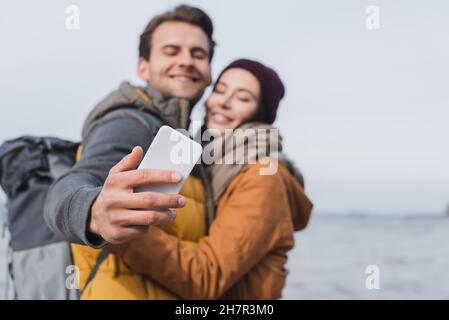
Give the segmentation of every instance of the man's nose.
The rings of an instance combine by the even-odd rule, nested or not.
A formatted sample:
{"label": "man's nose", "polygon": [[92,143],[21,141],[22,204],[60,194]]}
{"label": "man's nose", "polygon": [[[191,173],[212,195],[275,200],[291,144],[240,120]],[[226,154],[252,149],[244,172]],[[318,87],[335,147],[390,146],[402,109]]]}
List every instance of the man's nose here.
{"label": "man's nose", "polygon": [[189,66],[193,65],[193,58],[190,52],[188,51],[184,51],[180,53],[178,57],[178,62],[180,66],[188,67]]}

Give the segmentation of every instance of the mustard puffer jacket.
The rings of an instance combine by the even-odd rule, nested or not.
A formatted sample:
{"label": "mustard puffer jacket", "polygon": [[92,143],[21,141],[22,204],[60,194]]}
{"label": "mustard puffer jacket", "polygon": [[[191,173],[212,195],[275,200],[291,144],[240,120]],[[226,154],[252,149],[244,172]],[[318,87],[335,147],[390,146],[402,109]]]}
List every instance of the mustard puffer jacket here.
{"label": "mustard puffer jacket", "polygon": [[[141,300],[148,299],[179,299],[175,295],[160,286],[150,279],[131,271],[116,255],[110,253],[106,259],[100,266],[94,278],[88,285],[82,293],[81,299],[86,300],[95,299],[137,299]],[[177,210],[177,215],[176,219],[169,223],[158,227],[167,233],[175,236],[181,240],[185,240],[187,246],[196,246],[196,243],[206,234],[206,226],[204,190],[202,182],[200,179],[190,176],[186,181],[180,193],[187,199],[187,203],[185,207]],[[87,279],[96,262],[101,250],[88,247],[82,245],[72,244],[72,253],[74,262],[78,269],[79,275],[79,284],[80,288],[84,288]],[[166,266],[160,266],[161,270]]]}

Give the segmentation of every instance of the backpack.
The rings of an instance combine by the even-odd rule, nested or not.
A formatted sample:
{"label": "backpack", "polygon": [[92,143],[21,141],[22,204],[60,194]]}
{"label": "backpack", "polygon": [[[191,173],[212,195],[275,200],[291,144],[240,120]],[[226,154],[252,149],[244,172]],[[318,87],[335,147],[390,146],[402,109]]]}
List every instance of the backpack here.
{"label": "backpack", "polygon": [[0,299],[79,299],[79,293],[73,284],[68,283],[69,276],[74,272],[70,248],[70,244],[57,236],[52,232],[45,222],[43,213],[46,194],[52,182],[71,168],[75,162],[78,143],[51,137],[42,137],[24,136],[5,142],[0,148],[0,184],[7,197],[7,202],[0,205],[1,216],[0,227]]}

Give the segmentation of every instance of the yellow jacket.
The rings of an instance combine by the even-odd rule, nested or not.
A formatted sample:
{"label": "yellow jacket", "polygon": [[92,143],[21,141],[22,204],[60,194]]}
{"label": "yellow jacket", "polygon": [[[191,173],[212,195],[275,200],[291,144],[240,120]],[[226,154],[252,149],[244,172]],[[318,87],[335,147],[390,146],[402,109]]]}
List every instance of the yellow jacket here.
{"label": "yellow jacket", "polygon": [[[99,268],[94,278],[85,289],[80,299],[178,299],[175,295],[160,286],[153,281],[141,275],[131,271],[129,267],[122,262],[117,256],[111,253]],[[170,223],[158,227],[167,233],[173,235],[182,240],[186,240],[186,245],[193,246],[205,235],[206,227],[204,189],[200,179],[190,176],[186,181],[180,193],[187,199],[187,205],[181,209],[177,209],[177,218]],[[78,267],[80,288],[84,288],[87,278],[93,267],[101,250],[88,247],[82,245],[72,244],[72,251],[74,263]]]}

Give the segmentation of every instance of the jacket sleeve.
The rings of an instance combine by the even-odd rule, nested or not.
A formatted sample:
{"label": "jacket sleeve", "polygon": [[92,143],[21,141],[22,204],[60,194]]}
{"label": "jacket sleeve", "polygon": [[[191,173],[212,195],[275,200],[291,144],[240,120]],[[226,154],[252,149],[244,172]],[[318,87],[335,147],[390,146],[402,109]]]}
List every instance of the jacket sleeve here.
{"label": "jacket sleeve", "polygon": [[83,152],[81,158],[68,173],[62,176],[52,184],[48,192],[44,212],[45,218],[47,223],[53,231],[67,241],[90,246],[96,248],[102,247],[106,244],[103,239],[88,232],[88,224],[91,206],[99,193],[111,167],[132,150],[133,146],[140,145],[145,151],[154,137],[147,128],[131,117],[118,117],[97,123],[83,142]]}
{"label": "jacket sleeve", "polygon": [[144,274],[182,298],[189,299],[215,299],[219,298],[255,266],[265,256],[287,238],[293,247],[292,235],[293,231],[286,195],[285,187],[277,174],[270,176],[259,176],[257,164],[244,173],[240,173],[229,187],[235,190],[226,201],[225,205],[217,211],[217,216],[210,228],[209,235],[202,238],[197,246],[187,245],[173,236],[169,235],[154,227],[144,236],[119,247],[111,246],[112,251],[118,254],[133,271]]}

